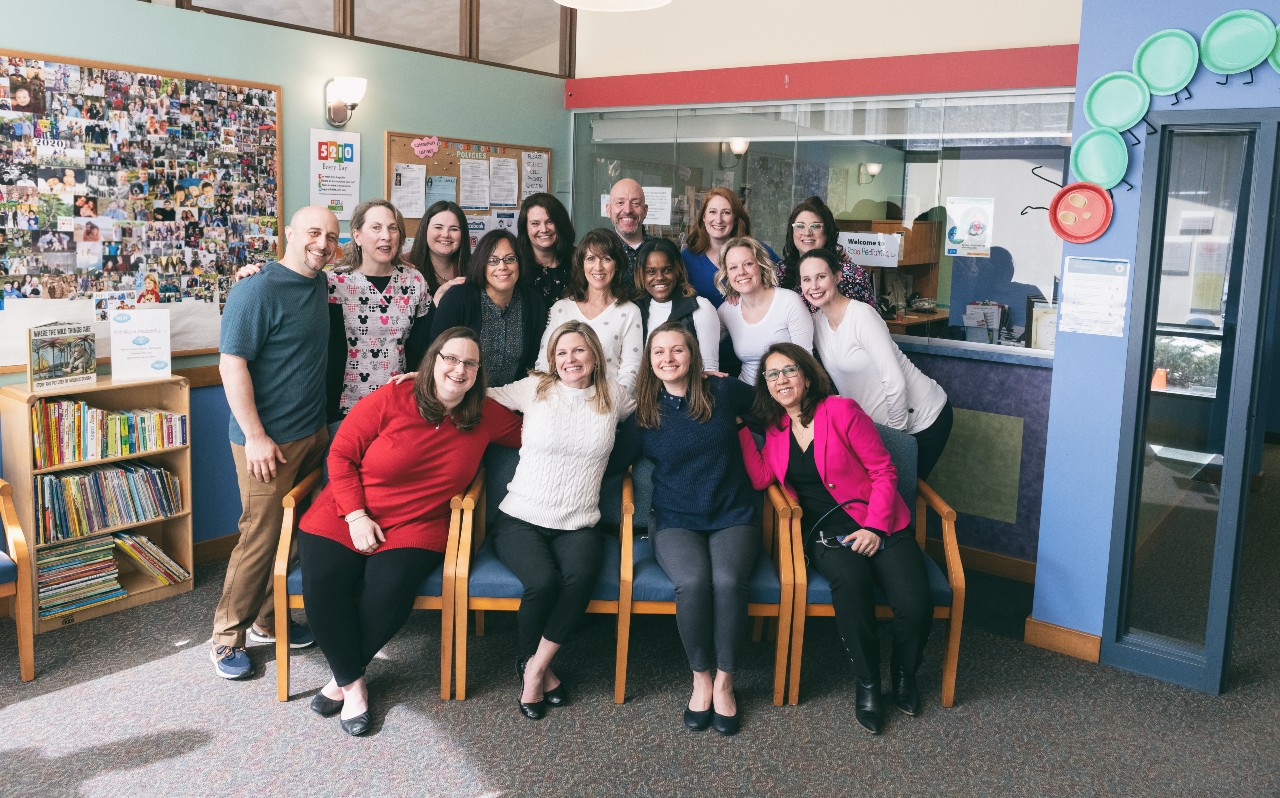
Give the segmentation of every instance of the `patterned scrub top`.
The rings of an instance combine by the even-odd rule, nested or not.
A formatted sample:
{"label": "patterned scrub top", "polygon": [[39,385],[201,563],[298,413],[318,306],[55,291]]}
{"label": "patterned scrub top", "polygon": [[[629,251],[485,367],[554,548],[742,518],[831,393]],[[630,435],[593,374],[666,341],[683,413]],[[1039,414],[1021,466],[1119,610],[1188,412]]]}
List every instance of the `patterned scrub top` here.
{"label": "patterned scrub top", "polygon": [[380,291],[358,270],[328,273],[329,304],[341,306],[345,330],[346,363],[340,405],[344,417],[359,399],[386,383],[389,378],[405,371],[405,345],[414,322],[428,314],[431,308],[431,299],[424,277],[415,269],[397,266],[391,276],[385,291]]}

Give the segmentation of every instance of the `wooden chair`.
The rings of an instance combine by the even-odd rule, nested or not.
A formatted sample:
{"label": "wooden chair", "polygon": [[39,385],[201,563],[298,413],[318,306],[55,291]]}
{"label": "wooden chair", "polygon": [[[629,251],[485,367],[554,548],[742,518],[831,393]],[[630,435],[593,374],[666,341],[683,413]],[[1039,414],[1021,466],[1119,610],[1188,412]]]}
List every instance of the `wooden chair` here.
{"label": "wooden chair", "polygon": [[[468,611],[474,611],[476,636],[484,634],[484,612],[489,610],[518,611],[523,591],[522,583],[497,557],[491,542],[486,539],[486,517],[496,510],[514,473],[519,457],[518,450],[492,445],[485,457],[485,466],[462,498],[462,516],[456,568],[454,575],[457,661],[456,698],[465,700]],[[622,704],[624,700],[626,647],[629,627],[629,608],[620,589],[621,562],[629,562],[630,552],[618,537],[606,536],[601,572],[586,612],[617,615],[617,642],[614,701]],[[604,481],[601,491],[601,522],[621,523],[628,497],[622,477],[613,477]]]}
{"label": "wooden chair", "polygon": [[[774,705],[781,706],[784,702],[788,646],[790,642],[794,594],[791,518],[793,505],[775,483],[762,496],[762,518],[763,546],[750,579],[748,615],[757,619],[754,638],[760,640],[760,621],[766,618],[772,619],[770,639],[775,642],[773,696]],[[630,613],[634,615],[649,614],[675,615],[676,609],[675,587],[659,564],[647,535],[633,541],[635,518],[643,519],[647,528],[651,503],[653,463],[642,458],[633,468],[624,491],[624,508],[622,527],[623,549],[632,548],[633,558],[623,558],[622,587],[624,595],[629,595]],[[625,681],[626,646],[619,645],[622,654],[621,677]]]}
{"label": "wooden chair", "polygon": [[[943,669],[941,702],[944,707],[953,706],[965,597],[965,578],[955,533],[956,512],[922,480],[916,480],[917,449],[915,439],[901,431],[877,425],[898,474],[898,489],[909,509],[914,507],[915,537],[923,553],[925,549],[927,511],[931,510],[940,517],[946,569],[945,573],[936,561],[926,553],[924,559],[936,618],[950,619]],[[801,536],[801,508],[788,497],[792,505],[791,527],[795,557],[795,585],[796,595],[792,633],[789,703],[798,704],[805,617],[834,617],[829,583],[817,570],[807,571]],[[876,587],[877,619],[892,619],[892,609],[886,605],[883,593]]]}
{"label": "wooden chair", "polygon": [[[306,476],[283,498],[284,514],[280,540],[276,555],[273,574],[275,613],[277,620],[276,660],[278,701],[289,701],[289,654],[288,625],[289,609],[304,609],[301,563],[296,563],[290,568],[290,554],[298,521],[319,487],[323,470],[317,469]],[[452,682],[454,610],[452,590],[446,590],[444,586],[452,583],[454,565],[457,558],[459,531],[463,514],[464,496],[458,495],[452,498],[448,541],[443,563],[424,580],[413,603],[413,609],[441,610],[440,694],[442,700],[450,700]]]}
{"label": "wooden chair", "polygon": [[25,536],[19,524],[17,512],[12,497],[12,485],[0,479],[0,520],[3,524],[8,554],[0,550],[0,598],[11,597],[12,607],[17,629],[17,640],[21,681],[34,680],[34,620],[32,602],[34,594],[33,584],[32,563]]}

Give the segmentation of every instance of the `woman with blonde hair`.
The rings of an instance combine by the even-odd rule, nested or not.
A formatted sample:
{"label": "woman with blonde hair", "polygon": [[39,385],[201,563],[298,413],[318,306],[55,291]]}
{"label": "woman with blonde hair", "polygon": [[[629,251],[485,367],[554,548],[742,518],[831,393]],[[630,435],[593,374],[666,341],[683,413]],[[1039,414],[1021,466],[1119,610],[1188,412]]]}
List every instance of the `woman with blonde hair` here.
{"label": "woman with blonde hair", "polygon": [[732,341],[734,352],[742,364],[740,379],[749,384],[754,383],[760,360],[765,350],[776,342],[793,342],[810,351],[813,341],[813,325],[809,314],[799,296],[795,292],[778,290],[777,272],[765,249],[752,237],[731,238],[724,246],[715,280],[716,286],[728,300],[718,308],[720,318]]}
{"label": "woman with blonde hair", "polygon": [[545,356],[549,368],[489,392],[490,397],[525,416],[520,459],[499,510],[489,524],[496,556],[519,578],[524,588],[517,620],[517,670],[523,682],[518,704],[523,715],[534,720],[542,718],[547,705],[558,706],[568,701],[565,686],[551,669],[552,661],[584,614],[596,581],[603,555],[603,536],[598,529],[600,488],[619,422],[634,410],[634,397],[607,376],[604,351],[594,330],[586,321],[576,320],[559,325],[548,337]]}

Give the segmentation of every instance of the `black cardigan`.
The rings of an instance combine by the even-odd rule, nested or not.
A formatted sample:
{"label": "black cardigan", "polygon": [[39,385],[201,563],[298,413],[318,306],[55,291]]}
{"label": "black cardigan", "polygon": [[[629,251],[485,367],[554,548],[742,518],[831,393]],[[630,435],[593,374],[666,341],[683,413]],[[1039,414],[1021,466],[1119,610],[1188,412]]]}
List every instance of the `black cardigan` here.
{"label": "black cardigan", "polygon": [[[431,336],[432,342],[444,331],[455,326],[466,326],[480,333],[482,315],[480,289],[467,282],[446,290],[432,319]],[[523,305],[523,342],[521,360],[521,369],[533,369],[548,320],[547,308],[537,290],[526,284],[517,284],[516,292],[520,294]]]}

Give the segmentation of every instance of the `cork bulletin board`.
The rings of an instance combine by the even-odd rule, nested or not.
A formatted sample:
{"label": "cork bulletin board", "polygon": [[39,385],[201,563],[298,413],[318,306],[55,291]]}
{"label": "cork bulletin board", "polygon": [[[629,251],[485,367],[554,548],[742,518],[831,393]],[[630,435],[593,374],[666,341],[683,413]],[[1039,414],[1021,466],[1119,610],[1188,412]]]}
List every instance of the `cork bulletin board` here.
{"label": "cork bulletin board", "polygon": [[[276,255],[280,193],[280,86],[159,69],[0,49],[0,271],[5,285],[0,302],[0,328],[18,330],[55,321],[93,324],[100,351],[106,351],[107,312],[113,305],[153,303],[170,310],[174,354],[216,352],[222,299],[236,267]],[[24,335],[0,336],[0,372],[23,369],[26,358]]]}
{"label": "cork bulletin board", "polygon": [[458,203],[467,215],[473,244],[480,236],[492,229],[514,229],[520,203],[530,194],[551,191],[551,148],[445,138],[420,134],[388,131],[385,144],[385,173],[386,195],[403,213],[409,233],[415,232],[425,208],[442,198]]}

